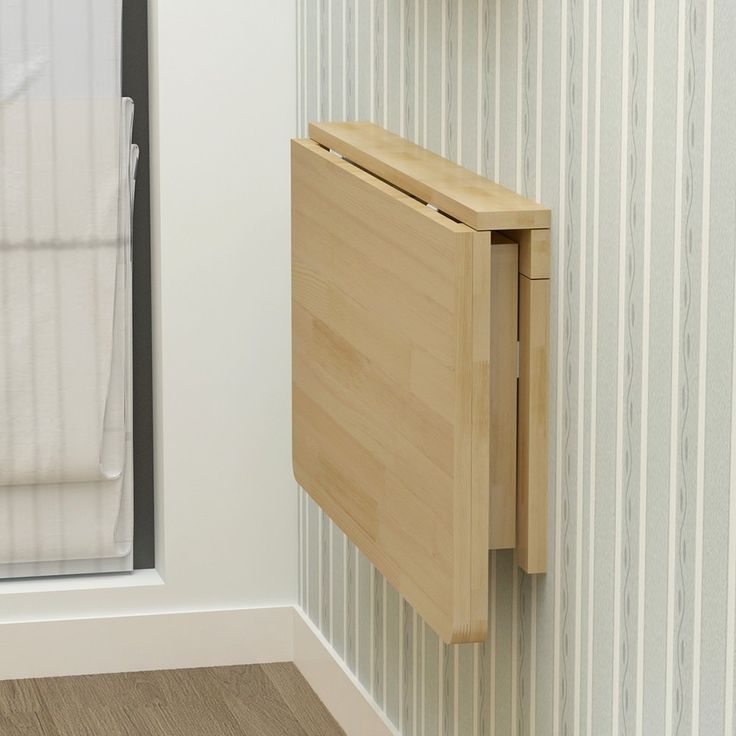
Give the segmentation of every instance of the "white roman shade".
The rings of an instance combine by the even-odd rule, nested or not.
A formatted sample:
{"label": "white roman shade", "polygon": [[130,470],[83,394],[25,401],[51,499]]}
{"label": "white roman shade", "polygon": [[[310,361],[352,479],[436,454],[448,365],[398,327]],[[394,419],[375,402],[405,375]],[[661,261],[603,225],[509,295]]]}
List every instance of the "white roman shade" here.
{"label": "white roman shade", "polygon": [[131,145],[133,102],[121,99],[121,0],[0,0],[0,578],[132,568],[131,313],[130,234],[137,149]]}

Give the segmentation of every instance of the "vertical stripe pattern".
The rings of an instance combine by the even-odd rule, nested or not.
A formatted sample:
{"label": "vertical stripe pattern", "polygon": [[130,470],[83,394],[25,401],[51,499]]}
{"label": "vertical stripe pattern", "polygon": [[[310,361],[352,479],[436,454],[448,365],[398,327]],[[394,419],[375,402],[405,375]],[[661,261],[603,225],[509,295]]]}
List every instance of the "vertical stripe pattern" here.
{"label": "vertical stripe pattern", "polygon": [[481,736],[492,734],[645,734],[736,733],[736,401],[736,301],[736,147],[731,130],[736,108],[731,40],[736,32],[736,10],[723,0],[622,0],[621,4],[575,0],[299,0],[299,128],[318,118],[370,118],[551,207],[554,221],[551,321],[550,566],[547,575],[531,578],[516,569],[512,553],[491,554],[489,638],[481,645],[448,648],[302,491],[299,496],[301,603],[402,734]]}

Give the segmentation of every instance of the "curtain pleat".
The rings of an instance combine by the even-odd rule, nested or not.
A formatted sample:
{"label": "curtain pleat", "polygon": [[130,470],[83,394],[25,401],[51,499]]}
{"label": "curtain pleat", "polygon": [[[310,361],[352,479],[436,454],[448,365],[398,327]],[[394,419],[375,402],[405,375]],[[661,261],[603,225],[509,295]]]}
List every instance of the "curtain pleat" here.
{"label": "curtain pleat", "polygon": [[0,577],[130,568],[132,556],[132,460],[130,384],[131,378],[130,224],[136,151],[131,144],[133,103],[121,98],[121,0],[0,0]]}

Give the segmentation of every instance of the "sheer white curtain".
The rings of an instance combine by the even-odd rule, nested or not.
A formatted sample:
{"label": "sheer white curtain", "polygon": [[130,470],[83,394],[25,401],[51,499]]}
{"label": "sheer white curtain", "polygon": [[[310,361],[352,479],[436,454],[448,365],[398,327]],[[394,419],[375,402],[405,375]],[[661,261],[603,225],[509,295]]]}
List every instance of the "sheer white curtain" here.
{"label": "sheer white curtain", "polygon": [[130,223],[136,150],[131,145],[132,101],[121,99],[121,0],[0,0],[0,577],[131,569],[132,557],[132,458],[130,386],[131,374]]}

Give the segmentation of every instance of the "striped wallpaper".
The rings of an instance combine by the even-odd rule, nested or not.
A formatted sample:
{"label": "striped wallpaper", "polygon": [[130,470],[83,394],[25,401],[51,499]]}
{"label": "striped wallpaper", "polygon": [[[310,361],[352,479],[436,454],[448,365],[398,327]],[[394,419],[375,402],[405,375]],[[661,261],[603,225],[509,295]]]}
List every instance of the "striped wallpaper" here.
{"label": "striped wallpaper", "polygon": [[736,638],[736,347],[734,310],[736,234],[736,4],[729,0],[298,0],[298,128],[304,135],[308,120],[370,119],[552,207],[554,223],[551,340],[550,563],[548,575],[531,578],[518,571],[510,551],[491,555],[490,634],[483,645],[445,646],[323,513],[300,491],[300,603],[402,734],[565,734],[734,734],[734,681]]}

